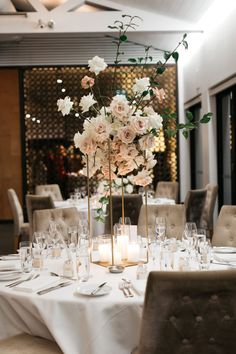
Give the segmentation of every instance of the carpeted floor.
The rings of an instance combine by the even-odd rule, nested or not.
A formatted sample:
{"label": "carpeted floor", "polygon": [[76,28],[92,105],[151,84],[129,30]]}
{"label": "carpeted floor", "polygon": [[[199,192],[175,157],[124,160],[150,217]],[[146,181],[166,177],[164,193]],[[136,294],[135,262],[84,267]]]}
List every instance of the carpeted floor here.
{"label": "carpeted floor", "polygon": [[0,223],[0,255],[4,254],[8,254],[13,253],[14,240],[13,237],[13,223],[9,223]]}

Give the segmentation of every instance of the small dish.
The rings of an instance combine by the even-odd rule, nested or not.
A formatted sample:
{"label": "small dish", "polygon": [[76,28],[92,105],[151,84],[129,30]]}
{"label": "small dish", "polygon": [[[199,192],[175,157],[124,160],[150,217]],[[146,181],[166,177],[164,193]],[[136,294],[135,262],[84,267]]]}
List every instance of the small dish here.
{"label": "small dish", "polygon": [[106,285],[105,285],[101,288],[94,294],[91,293],[101,284],[97,284],[93,283],[95,284],[82,284],[76,289],[76,293],[80,294],[81,295],[93,297],[98,296],[102,296],[108,294],[109,294],[112,289],[110,286]]}
{"label": "small dish", "polygon": [[236,247],[213,247],[213,249],[214,253],[229,254],[236,253]]}

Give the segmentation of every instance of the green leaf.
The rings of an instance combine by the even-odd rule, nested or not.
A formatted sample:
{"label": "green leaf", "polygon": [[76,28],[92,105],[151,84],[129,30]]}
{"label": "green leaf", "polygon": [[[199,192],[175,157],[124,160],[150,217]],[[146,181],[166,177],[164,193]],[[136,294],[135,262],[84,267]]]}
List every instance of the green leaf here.
{"label": "green leaf", "polygon": [[164,53],[164,59],[167,60],[171,57],[171,53],[166,51]]}
{"label": "green leaf", "polygon": [[185,124],[181,123],[177,124],[177,129],[181,130],[181,129],[185,128]]}
{"label": "green leaf", "polygon": [[125,42],[127,40],[127,36],[125,35],[121,35],[120,37],[120,41]]}
{"label": "green leaf", "polygon": [[108,204],[109,202],[109,198],[108,198],[104,196],[100,198],[99,201],[100,203],[104,204]]}
{"label": "green leaf", "polygon": [[188,138],[189,134],[190,133],[186,130],[183,130],[182,133],[186,140]]}
{"label": "green leaf", "polygon": [[196,128],[196,125],[193,123],[187,123],[186,125],[185,123],[185,128],[189,130],[192,130]]}
{"label": "green leaf", "polygon": [[156,128],[152,128],[150,132],[154,135],[153,136],[157,137],[158,136],[158,132]]}
{"label": "green leaf", "polygon": [[154,57],[150,56],[148,57],[151,62],[153,59],[153,58]]}
{"label": "green leaf", "polygon": [[206,124],[207,123],[208,123],[213,115],[213,113],[209,112],[208,113],[203,115],[204,116],[200,119],[200,123]]}
{"label": "green leaf", "polygon": [[129,58],[128,61],[132,63],[136,63],[138,61],[134,58]]}
{"label": "green leaf", "polygon": [[186,111],[186,117],[190,123],[193,119],[193,115],[191,111]]}
{"label": "green leaf", "polygon": [[174,137],[175,136],[177,131],[174,129],[172,129],[168,128],[167,130],[166,128],[166,133],[169,138]]}
{"label": "green leaf", "polygon": [[166,69],[166,67],[162,66],[160,68],[159,66],[156,70],[156,72],[158,75],[162,75]]}
{"label": "green leaf", "polygon": [[182,42],[185,49],[188,49],[188,42],[186,41],[184,41]]}
{"label": "green leaf", "polygon": [[144,97],[148,95],[149,94],[149,90],[146,90],[142,92],[142,97]]}
{"label": "green leaf", "polygon": [[179,58],[179,53],[178,52],[174,52],[173,51],[172,56],[174,59],[176,63],[177,63],[177,62]]}
{"label": "green leaf", "polygon": [[113,29],[118,29],[118,27],[116,26],[108,26],[108,28]]}
{"label": "green leaf", "polygon": [[184,39],[187,37],[187,33],[186,32],[183,36],[183,40]]}

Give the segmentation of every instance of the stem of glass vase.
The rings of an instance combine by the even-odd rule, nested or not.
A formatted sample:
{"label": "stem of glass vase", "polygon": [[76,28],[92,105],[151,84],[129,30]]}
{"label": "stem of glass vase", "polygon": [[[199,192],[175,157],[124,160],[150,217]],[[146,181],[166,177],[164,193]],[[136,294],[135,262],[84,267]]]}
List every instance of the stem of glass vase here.
{"label": "stem of glass vase", "polygon": [[109,172],[109,183],[110,201],[110,223],[111,239],[111,243],[112,261],[112,265],[114,265],[114,247],[113,230],[113,218],[112,201],[112,186],[111,169],[111,154],[110,139],[108,139],[108,154]]}

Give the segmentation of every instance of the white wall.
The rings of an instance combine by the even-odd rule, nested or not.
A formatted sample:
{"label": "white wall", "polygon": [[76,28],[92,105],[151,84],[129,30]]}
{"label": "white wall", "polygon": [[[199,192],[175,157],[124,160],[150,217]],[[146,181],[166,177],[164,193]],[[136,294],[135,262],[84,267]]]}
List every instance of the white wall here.
{"label": "white wall", "polygon": [[[226,4],[222,0],[222,11],[218,13],[219,18],[213,12],[203,34],[193,35],[188,35],[189,48],[188,53],[183,53],[182,58],[179,64],[179,78],[183,80],[183,86],[182,91],[180,84],[179,101],[179,107],[183,107],[184,103],[189,102],[201,94],[202,114],[210,111],[214,113],[213,119],[208,126],[205,126],[203,140],[204,144],[203,148],[204,154],[203,158],[204,170],[203,180],[205,184],[209,182],[217,182],[216,130],[215,101],[215,97],[209,95],[209,90],[236,74],[236,6],[233,6],[225,15],[223,8]],[[189,187],[189,160],[184,164],[180,164],[181,188],[181,199],[183,200],[185,194]],[[186,153],[184,150],[187,144],[180,143],[180,156],[186,157]],[[180,112],[180,120],[184,120],[183,109]]]}

